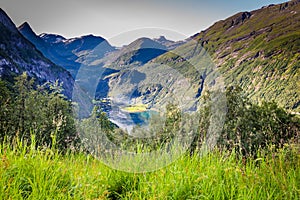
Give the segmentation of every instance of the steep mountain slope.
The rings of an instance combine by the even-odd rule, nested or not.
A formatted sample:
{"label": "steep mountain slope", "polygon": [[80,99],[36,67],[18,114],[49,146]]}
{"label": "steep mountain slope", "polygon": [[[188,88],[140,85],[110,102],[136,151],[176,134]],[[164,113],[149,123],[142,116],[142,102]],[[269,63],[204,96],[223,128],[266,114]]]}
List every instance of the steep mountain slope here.
{"label": "steep mountain slope", "polygon": [[[224,80],[227,85],[234,84],[240,85],[254,101],[268,100],[267,101],[273,100],[288,109],[300,111],[300,25],[300,0],[295,0],[289,2],[277,5],[270,5],[251,12],[243,12],[216,23],[206,30],[199,33],[190,38],[191,41],[177,48],[176,51],[181,53],[191,60],[198,56],[201,52],[201,47],[205,48],[212,58]],[[175,54],[166,53],[154,60],[154,62],[167,63],[173,62],[173,67],[179,69],[182,62]]]}
{"label": "steep mountain slope", "polygon": [[43,55],[49,59],[56,64],[62,66],[66,69],[71,72],[72,75],[74,75],[76,71],[80,66],[80,63],[75,62],[74,60],[78,59],[77,58],[72,52],[67,52],[61,55],[58,53],[56,49],[52,44],[59,40],[57,40],[56,39],[58,38],[63,39],[66,39],[60,36],[48,40],[44,40],[43,38],[36,35],[27,22],[26,22],[21,25],[18,29],[23,36],[36,46],[36,47],[39,51],[43,53]]}
{"label": "steep mountain slope", "polygon": [[35,47],[35,46],[22,36],[14,24],[4,11],[0,9],[0,73],[0,77],[9,81],[13,81],[13,77],[22,73],[23,72],[27,72],[29,76],[34,77],[38,83],[43,83],[47,81],[54,82],[58,79],[61,82],[63,82],[64,93],[69,97],[71,97],[73,85],[74,81],[70,73],[61,67],[56,65],[42,55]]}
{"label": "steep mountain slope", "polygon": [[95,60],[100,59],[104,57],[106,53],[110,52],[115,50],[104,38],[91,35],[88,35],[76,38],[67,39],[59,35],[49,34],[42,34],[38,36],[34,33],[29,24],[25,22],[18,28],[21,33],[30,41],[48,58],[55,63],[63,67],[72,73],[73,76],[75,76],[78,70],[81,65],[88,65]]}

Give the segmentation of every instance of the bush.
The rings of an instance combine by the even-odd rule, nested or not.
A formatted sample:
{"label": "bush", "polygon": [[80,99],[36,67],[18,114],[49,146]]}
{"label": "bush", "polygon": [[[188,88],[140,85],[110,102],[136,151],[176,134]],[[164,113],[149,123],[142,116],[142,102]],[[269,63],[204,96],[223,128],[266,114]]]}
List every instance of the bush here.
{"label": "bush", "polygon": [[218,142],[218,146],[224,149],[236,149],[241,154],[245,156],[256,155],[258,149],[266,149],[269,145],[273,145],[277,148],[283,147],[283,145],[292,141],[295,142],[299,142],[300,126],[299,118],[289,113],[274,102],[263,102],[259,105],[251,103],[243,94],[241,89],[238,87],[229,87],[226,92],[228,111],[225,122],[224,127]]}

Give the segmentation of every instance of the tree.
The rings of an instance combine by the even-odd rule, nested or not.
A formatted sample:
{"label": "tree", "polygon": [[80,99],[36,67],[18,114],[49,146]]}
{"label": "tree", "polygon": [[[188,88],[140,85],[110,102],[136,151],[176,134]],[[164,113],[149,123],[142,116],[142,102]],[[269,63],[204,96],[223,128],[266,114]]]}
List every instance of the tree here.
{"label": "tree", "polygon": [[300,128],[300,123],[294,116],[278,106],[275,102],[263,102],[259,105],[250,102],[250,100],[246,98],[239,87],[229,87],[226,92],[228,104],[228,111],[225,122],[224,128],[218,142],[219,143],[219,147],[229,149],[236,149],[239,154],[246,156],[255,156],[258,149],[265,149],[270,145],[274,145],[278,148],[289,142],[292,139],[299,138]]}
{"label": "tree", "polygon": [[209,125],[210,125],[211,109],[210,95],[211,95],[209,91],[207,91],[202,97],[202,107],[198,110],[198,114],[199,124],[197,129],[198,129],[194,136],[192,143],[191,141],[190,151],[190,155],[193,155],[202,145],[205,141],[207,137]]}
{"label": "tree", "polygon": [[9,90],[6,82],[0,80],[0,141],[3,141],[6,134],[9,130],[10,125],[11,126],[10,122],[12,121],[11,119],[12,107],[11,103],[12,97],[11,91]]}
{"label": "tree", "polygon": [[18,137],[19,136],[22,138],[29,139],[30,135],[30,127],[26,127],[26,122],[29,122],[30,120],[28,115],[30,114],[30,110],[28,109],[27,102],[33,87],[34,79],[29,79],[28,75],[24,72],[23,74],[15,78],[16,81],[14,87],[16,91],[15,101],[14,109],[16,113],[16,121],[15,128],[17,136]]}
{"label": "tree", "polygon": [[9,91],[2,82],[0,82],[1,94],[0,100],[1,118],[0,122],[2,134],[0,139],[3,141],[4,137],[8,137],[10,142],[15,138],[25,141],[30,145],[32,133],[35,135],[36,146],[52,146],[54,141],[57,148],[61,150],[65,150],[69,147],[79,142],[72,112],[71,102],[66,99],[61,93],[62,89],[61,85],[57,82],[53,84],[47,83],[41,86],[35,85],[34,79],[28,77],[27,73],[24,73],[16,78],[12,92]]}
{"label": "tree", "polygon": [[[226,89],[227,105],[227,114],[223,128],[217,142],[217,146],[221,149],[231,150],[235,149],[239,155],[248,156],[256,156],[258,149],[267,149],[270,144],[278,148],[291,141],[299,142],[300,130],[300,120],[296,117],[277,105],[275,102],[263,102],[259,105],[251,102],[245,95],[240,87],[231,86]],[[194,153],[196,149],[200,149],[207,137],[208,131],[207,131],[210,124],[211,111],[210,107],[212,107],[209,96],[209,91],[207,94],[203,96],[203,105],[199,112],[200,118],[198,131],[191,145],[190,154]]]}

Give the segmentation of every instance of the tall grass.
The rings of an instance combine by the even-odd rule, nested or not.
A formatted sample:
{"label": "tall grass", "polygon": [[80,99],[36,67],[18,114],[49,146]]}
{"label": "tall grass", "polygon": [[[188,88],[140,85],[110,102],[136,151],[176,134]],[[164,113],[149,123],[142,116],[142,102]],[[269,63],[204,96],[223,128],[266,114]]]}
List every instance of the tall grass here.
{"label": "tall grass", "polygon": [[287,146],[279,151],[271,150],[267,153],[260,152],[255,159],[241,159],[233,152],[222,152],[217,151],[200,156],[196,154],[192,156],[184,155],[168,166],[153,172],[145,173],[127,173],[109,168],[93,157],[82,153],[68,153],[64,155],[59,154],[55,149],[42,148],[38,150],[19,142],[13,147],[4,144],[0,145],[0,199],[300,199],[300,158],[298,149]]}

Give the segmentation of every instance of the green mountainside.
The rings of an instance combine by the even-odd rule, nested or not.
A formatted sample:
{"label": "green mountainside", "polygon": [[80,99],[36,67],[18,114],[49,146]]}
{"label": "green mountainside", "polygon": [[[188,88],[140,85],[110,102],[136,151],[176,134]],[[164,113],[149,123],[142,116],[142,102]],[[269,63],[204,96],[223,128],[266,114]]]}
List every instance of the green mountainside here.
{"label": "green mountainside", "polygon": [[[276,5],[270,5],[251,12],[243,12],[216,23],[207,29],[191,37],[189,42],[174,50],[192,61],[202,52],[202,46],[209,53],[219,72],[225,80],[226,85],[236,84],[241,86],[253,100],[258,101],[264,100],[269,101],[274,100],[284,107],[299,112],[300,108],[300,5],[300,1],[298,0]],[[169,52],[153,60],[155,62],[169,64],[169,66],[171,61],[174,68],[181,69],[180,65],[184,62],[178,55]]]}

